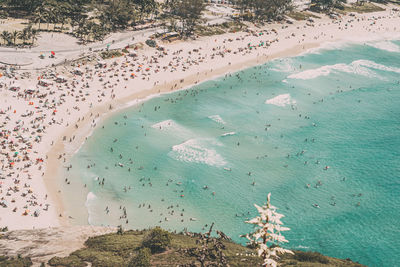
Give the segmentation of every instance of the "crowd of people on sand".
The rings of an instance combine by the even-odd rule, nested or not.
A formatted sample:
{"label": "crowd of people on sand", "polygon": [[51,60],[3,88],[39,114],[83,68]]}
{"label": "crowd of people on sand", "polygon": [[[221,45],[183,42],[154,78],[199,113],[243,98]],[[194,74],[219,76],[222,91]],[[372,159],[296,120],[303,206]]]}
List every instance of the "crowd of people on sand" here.
{"label": "crowd of people on sand", "polygon": [[[179,80],[163,90],[173,90],[182,88],[185,75],[192,73],[199,77],[195,82],[200,82],[200,71],[206,75],[212,74],[217,67],[270,55],[272,49],[282,46],[289,38],[297,44],[306,44],[322,39],[336,39],[334,35],[323,29],[336,29],[349,33],[357,26],[367,32],[383,32],[388,29],[380,21],[391,18],[398,19],[399,13],[391,12],[381,16],[366,15],[346,16],[340,19],[316,19],[313,23],[301,22],[287,26],[283,24],[267,25],[261,28],[214,37],[208,37],[186,44],[179,43],[167,45],[161,50],[147,48],[136,52],[133,56],[126,54],[121,57],[99,62],[83,60],[44,69],[27,71],[15,66],[0,66],[4,75],[0,79],[1,102],[0,107],[0,159],[1,163],[0,178],[0,193],[1,217],[30,216],[39,217],[41,213],[55,208],[43,186],[43,179],[46,163],[49,159],[47,154],[60,138],[63,144],[75,143],[78,138],[77,131],[85,125],[95,128],[101,114],[93,110],[106,102],[111,110],[117,105],[115,101],[123,99],[139,88],[150,88],[154,86],[166,84],[166,81]],[[59,151],[57,158],[60,165],[69,170],[73,165],[65,165],[69,156],[66,151]],[[121,207],[122,213],[121,217],[128,222],[126,208]],[[168,213],[184,214],[177,206]],[[64,130],[74,127],[71,135],[62,135]],[[143,203],[140,207],[151,208],[149,204]],[[74,182],[67,178],[65,182],[69,184]],[[129,191],[128,185],[122,190]],[[107,183],[103,178],[99,183]],[[152,182],[146,181],[150,186]],[[108,206],[106,212],[110,211]]]}

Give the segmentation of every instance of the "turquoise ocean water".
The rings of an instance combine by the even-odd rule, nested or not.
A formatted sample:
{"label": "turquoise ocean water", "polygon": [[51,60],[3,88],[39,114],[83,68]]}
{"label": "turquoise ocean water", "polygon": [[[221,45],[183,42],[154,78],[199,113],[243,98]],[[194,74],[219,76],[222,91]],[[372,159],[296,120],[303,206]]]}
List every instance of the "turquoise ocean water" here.
{"label": "turquoise ocean water", "polygon": [[[222,230],[238,242],[245,242],[238,236],[252,229],[243,222],[257,214],[253,204],[265,203],[268,192],[272,192],[272,202],[286,217],[282,220],[291,230],[285,235],[289,242],[287,248],[317,251],[334,257],[349,258],[370,266],[395,266],[400,264],[400,41],[380,41],[366,44],[338,46],[330,49],[323,49],[295,57],[277,60],[204,83],[186,90],[154,98],[120,112],[102,123],[71,161],[73,168],[64,174],[71,182],[70,186],[62,182],[68,210],[77,223],[87,222],[97,225],[122,225],[128,228],[143,228],[159,225],[167,229],[201,231],[205,225],[215,221],[216,229]],[[119,219],[123,214],[122,206],[126,208],[127,218]],[[104,179],[104,185],[98,184]]]}

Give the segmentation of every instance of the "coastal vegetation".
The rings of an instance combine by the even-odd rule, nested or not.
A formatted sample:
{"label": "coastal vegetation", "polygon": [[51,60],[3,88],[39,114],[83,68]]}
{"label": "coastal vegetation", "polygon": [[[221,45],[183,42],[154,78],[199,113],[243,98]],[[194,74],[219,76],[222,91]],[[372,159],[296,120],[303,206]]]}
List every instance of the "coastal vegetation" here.
{"label": "coastal vegetation", "polygon": [[[165,1],[145,0],[23,0],[0,0],[0,17],[25,19],[26,26],[21,30],[8,31],[4,30],[1,34],[2,44],[7,46],[28,45],[34,45],[40,31],[62,32],[74,36],[84,43],[104,40],[109,33],[127,29],[136,30],[151,27],[155,28],[162,27],[167,31],[177,32],[181,38],[185,38],[200,35],[220,34],[225,32],[218,25],[209,25],[204,16],[206,12],[207,1],[201,0],[169,0]],[[233,30],[242,28],[242,21],[262,23],[285,19],[286,15],[298,19],[313,17],[313,15],[305,12],[294,11],[292,0],[241,0],[224,3],[237,12],[226,17],[225,23],[231,23]],[[334,11],[359,12],[370,12],[382,10],[378,6],[359,0],[354,6],[345,5],[346,0],[312,0],[309,9],[316,12],[330,13]],[[384,0],[375,0],[380,3]]]}
{"label": "coastal vegetation", "polygon": [[[21,31],[10,32],[6,31],[2,34],[3,44],[8,46],[23,45],[33,45],[39,31],[63,32],[74,36],[84,43],[104,40],[106,35],[116,31],[128,29],[135,30],[141,28],[140,25],[146,25],[150,27],[163,27],[168,30],[178,32],[181,37],[187,37],[195,34],[197,28],[207,25],[203,17],[207,3],[203,0],[172,0],[161,2],[153,0],[115,0],[111,1],[103,0],[36,0],[32,1],[0,0],[1,14],[3,18],[14,18],[25,19],[27,26]],[[291,0],[268,1],[264,0],[243,0],[230,3],[231,7],[239,11],[239,16],[231,16],[230,20],[240,24],[240,20],[256,21],[260,22],[283,19],[282,14],[291,9]]]}
{"label": "coastal vegetation", "polygon": [[383,11],[385,9],[373,3],[387,4],[386,0],[375,0],[373,1],[359,0],[354,3],[350,4],[346,4],[346,0],[312,0],[310,5],[309,10],[316,12],[331,14],[339,13],[344,14],[352,12],[362,13],[375,12]]}
{"label": "coastal vegetation", "polygon": [[[276,212],[277,208],[271,205],[269,193],[266,205],[261,206],[255,205],[260,215],[246,222],[255,226],[254,231],[244,236],[251,241],[245,246],[235,243],[226,235],[222,232],[214,229],[214,223],[208,226],[208,231],[204,233],[195,233],[184,231],[179,233],[166,231],[159,227],[145,230],[132,230],[124,231],[121,225],[117,228],[116,232],[90,237],[84,242],[84,247],[74,251],[65,257],[55,256],[49,260],[41,261],[41,266],[74,267],[92,266],[97,267],[125,267],[176,266],[182,267],[209,266],[266,266],[270,267],[277,266],[309,266],[313,267],[344,266],[357,267],[362,265],[353,262],[349,259],[343,260],[328,257],[316,252],[292,251],[280,247],[281,243],[288,242],[281,233],[290,229],[282,226],[281,219],[283,215]],[[27,267],[38,262],[38,258],[33,262],[30,257],[19,255],[15,257],[0,256],[0,266]],[[35,237],[34,230],[29,230],[22,233]],[[39,236],[44,244],[46,239],[42,232]],[[35,257],[34,253],[28,254]],[[7,235],[2,239],[8,239]],[[42,249],[39,254],[43,255]]]}
{"label": "coastal vegetation", "polygon": [[21,31],[17,31],[15,30],[11,32],[4,29],[1,33],[0,31],[0,36],[3,41],[3,44],[5,45],[12,46],[10,45],[16,46],[17,44],[17,40],[21,40],[23,45],[33,45],[38,35],[38,30],[35,29],[31,26],[33,25],[29,25],[26,27]]}
{"label": "coastal vegetation", "polygon": [[[135,231],[129,230],[122,233],[114,233],[91,237],[85,241],[84,247],[73,252],[68,257],[54,257],[48,262],[42,262],[44,266],[75,267],[93,266],[101,267],[110,266],[114,267],[139,266],[187,266],[201,266],[201,260],[202,258],[205,266],[244,266],[261,266],[263,261],[257,254],[257,250],[253,248],[240,245],[218,235],[216,230],[212,235],[191,233],[168,233],[171,241],[166,250],[162,252],[152,253],[150,249],[144,247],[143,242],[155,229],[150,230]],[[293,251],[295,255],[285,254],[278,260],[279,266],[293,266],[326,267],[340,266],[361,267],[362,265],[353,262],[349,259],[343,260],[325,256],[316,252]],[[13,257],[1,256],[0,261],[0,267],[25,267],[32,266],[32,259],[28,257],[18,256]],[[222,264],[217,252],[224,255],[222,259],[227,261]],[[30,230],[33,237],[35,230]],[[222,245],[221,249],[215,248]],[[208,248],[204,245],[208,243]]]}
{"label": "coastal vegetation", "polygon": [[361,4],[349,5],[345,6],[343,10],[345,14],[346,13],[351,12],[363,13],[376,12],[382,11],[385,9],[373,3],[369,2],[366,3]]}
{"label": "coastal vegetation", "polygon": [[4,256],[0,256],[0,266],[3,267],[28,267],[32,265],[33,264],[31,259],[28,257],[23,257],[20,255],[19,255],[15,257]]}

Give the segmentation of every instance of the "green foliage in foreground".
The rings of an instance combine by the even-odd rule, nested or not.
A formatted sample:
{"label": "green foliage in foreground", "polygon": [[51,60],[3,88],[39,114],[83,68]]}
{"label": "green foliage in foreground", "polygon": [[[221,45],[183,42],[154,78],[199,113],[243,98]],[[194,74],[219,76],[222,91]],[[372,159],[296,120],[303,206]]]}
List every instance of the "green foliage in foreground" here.
{"label": "green foliage in foreground", "polygon": [[145,238],[143,241],[142,245],[150,249],[152,253],[162,252],[166,250],[167,248],[171,243],[171,237],[170,233],[164,230],[159,227],[157,227],[150,231],[150,232]]}
{"label": "green foliage in foreground", "polygon": [[30,258],[28,257],[19,257],[21,256],[16,257],[0,256],[0,267],[28,267],[32,265],[32,262]]}
{"label": "green foliage in foreground", "polygon": [[[127,231],[122,234],[113,233],[89,238],[85,243],[85,247],[72,253],[66,258],[54,257],[47,263],[51,266],[80,267],[87,266],[88,262],[94,267],[158,266],[200,266],[195,256],[187,252],[200,247],[197,236],[191,237],[186,235],[171,233],[165,234],[164,230],[155,228],[158,230],[132,231]],[[322,267],[345,266],[354,267],[363,266],[348,260],[342,260],[324,256],[315,252],[310,252],[294,251],[295,255],[284,255],[280,261],[281,266],[293,266]],[[222,241],[224,245],[223,251],[226,256],[229,266],[234,267],[261,266],[262,261],[257,255],[255,250],[229,241]],[[168,240],[164,236],[169,236],[170,241],[168,247],[164,252],[151,254],[150,250],[143,247],[152,237],[157,238],[157,244],[160,240]],[[0,266],[26,266],[24,265],[1,265],[0,261]],[[216,259],[207,259],[210,261]]]}
{"label": "green foliage in foreground", "polygon": [[140,249],[136,256],[131,260],[128,266],[129,267],[150,267],[151,265],[150,261],[151,253],[150,249],[146,248],[142,248],[144,249]]}

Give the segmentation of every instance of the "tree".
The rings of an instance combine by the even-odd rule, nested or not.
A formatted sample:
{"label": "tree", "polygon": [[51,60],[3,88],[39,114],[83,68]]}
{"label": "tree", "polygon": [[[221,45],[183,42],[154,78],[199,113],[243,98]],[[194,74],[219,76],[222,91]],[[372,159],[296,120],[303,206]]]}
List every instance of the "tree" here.
{"label": "tree", "polygon": [[25,44],[27,40],[29,40],[31,36],[30,37],[31,31],[31,26],[27,26],[29,27],[26,27],[21,31],[18,33],[18,38],[22,40],[24,44]]}
{"label": "tree", "polygon": [[38,30],[34,29],[31,30],[31,36],[32,44],[33,46],[36,39],[37,41]]}
{"label": "tree", "polygon": [[149,248],[151,251],[153,253],[165,251],[165,249],[169,246],[171,242],[171,238],[170,233],[164,230],[159,227],[155,227],[157,228],[152,229],[150,233],[144,238],[143,242],[143,246]]}
{"label": "tree", "polygon": [[96,24],[94,24],[91,30],[92,38],[93,36],[93,41],[100,41],[104,40],[104,38],[107,33],[104,28],[100,25]]}
{"label": "tree", "polygon": [[278,209],[270,204],[270,199],[271,193],[269,193],[267,199],[267,204],[261,207],[255,204],[254,204],[260,215],[246,222],[255,226],[255,231],[244,236],[249,240],[248,244],[257,247],[258,251],[258,255],[263,258],[264,261],[263,266],[276,267],[277,263],[274,259],[279,259],[278,253],[282,254],[287,253],[293,254],[293,252],[289,250],[280,247],[279,244],[283,242],[288,242],[282,234],[281,236],[281,232],[290,230],[290,228],[281,226],[283,224],[280,219],[285,216],[276,212],[276,209]]}
{"label": "tree", "polygon": [[4,41],[4,45],[12,43],[11,42],[11,36],[10,32],[9,32],[5,30],[3,32],[2,30],[1,37]]}
{"label": "tree", "polygon": [[254,19],[260,21],[272,20],[276,19],[280,19],[285,12],[289,10],[292,6],[292,0],[240,0],[234,3],[240,10],[242,18],[249,19]]}
{"label": "tree", "polygon": [[16,41],[19,35],[18,31],[15,30],[11,32],[11,38],[13,41],[14,46],[16,45]]}
{"label": "tree", "polygon": [[143,15],[148,15],[156,11],[157,7],[157,2],[154,0],[132,0],[127,2],[132,2],[139,7],[139,12],[140,20],[144,19],[143,18]]}
{"label": "tree", "polygon": [[8,0],[7,3],[7,5],[11,7],[18,8],[21,10],[26,11],[31,14],[31,12],[33,12],[38,5],[40,5],[43,0]]}
{"label": "tree", "polygon": [[333,8],[338,5],[340,5],[339,0],[311,0],[311,7],[310,9],[314,11],[319,11],[328,12]]}
{"label": "tree", "polygon": [[180,23],[181,34],[188,36],[192,34],[196,25],[201,21],[201,15],[205,8],[205,4],[203,0],[171,0],[166,6],[170,8],[171,14],[177,17]]}
{"label": "tree", "polygon": [[129,0],[113,0],[109,5],[105,5],[100,8],[100,13],[98,17],[102,24],[106,29],[110,31],[114,31],[118,29],[124,29],[133,22],[135,21],[138,13],[136,9],[136,4],[131,4]]}
{"label": "tree", "polygon": [[149,248],[144,248],[140,249],[135,257],[129,262],[128,267],[149,267],[151,266],[150,261],[151,254]]}
{"label": "tree", "polygon": [[269,0],[254,0],[254,8],[255,18],[260,21],[267,20],[280,19],[280,16],[284,14],[286,10],[290,7],[291,1],[292,0],[277,0],[273,1]]}
{"label": "tree", "polygon": [[64,25],[67,20],[68,22],[68,17],[70,12],[71,6],[67,3],[63,3],[60,7],[59,5],[58,12],[59,16],[58,20],[61,24],[61,32],[63,31]]}
{"label": "tree", "polygon": [[38,23],[38,28],[40,31],[41,27],[41,23],[44,19],[46,11],[44,5],[39,5],[35,10],[34,14],[33,15],[33,21],[34,23]]}
{"label": "tree", "polygon": [[[223,251],[226,249],[225,244],[221,241],[226,240],[231,240],[224,233],[220,231],[215,232],[220,236],[217,238],[211,236],[212,230],[214,223],[212,223],[210,227],[209,231],[204,234],[200,233],[195,235],[199,238],[195,241],[198,246],[184,250],[190,257],[195,257],[198,262],[199,262],[201,267],[210,266],[228,266],[227,259]],[[186,233],[187,234],[191,235],[190,233]]]}

